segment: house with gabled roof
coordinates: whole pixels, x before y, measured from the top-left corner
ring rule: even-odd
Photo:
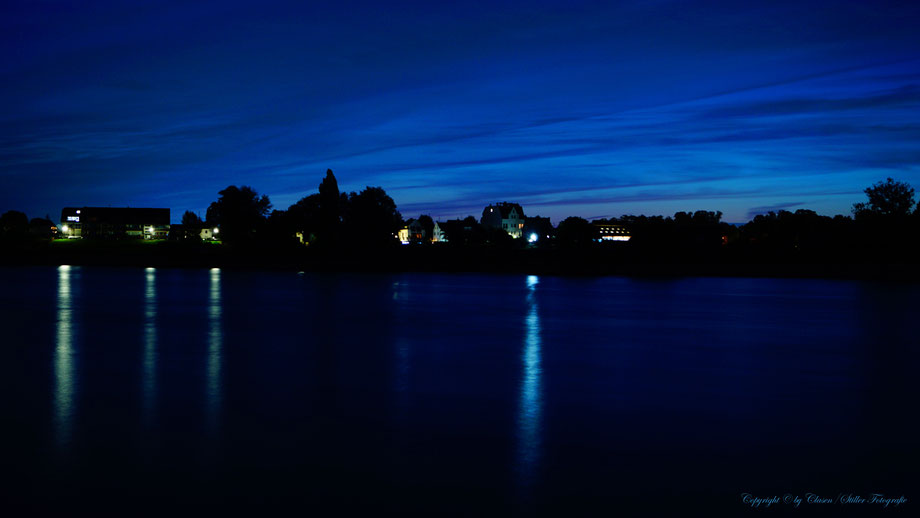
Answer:
[[[484,208],[480,222],[484,226],[495,228],[499,228],[505,231],[514,238],[522,238],[524,226],[526,220],[522,206],[516,203],[502,202],[496,204],[492,204]]]

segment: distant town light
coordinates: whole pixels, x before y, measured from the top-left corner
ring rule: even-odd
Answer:
[[[528,239],[528,242],[532,243],[537,241],[538,239],[538,235],[535,233],[531,233]]]

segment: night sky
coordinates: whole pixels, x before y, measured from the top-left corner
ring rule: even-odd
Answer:
[[[281,209],[315,191],[327,168],[333,169],[343,190],[359,190],[368,185],[384,186],[406,218],[427,212],[440,219],[480,213],[486,203],[505,200],[520,202],[528,215],[602,217],[630,214],[671,214],[680,210],[722,210],[728,222],[741,222],[768,210],[810,208],[825,214],[849,213],[852,203],[863,200],[862,189],[888,176],[920,186],[920,2],[749,2],[646,1],[599,4],[571,2],[471,2],[467,5],[426,2],[165,2],[161,1],[73,2],[3,0],[0,15],[0,212],[13,209],[58,220],[62,206],[150,206],[171,208],[175,223],[186,209],[202,213],[227,184],[251,185]]]

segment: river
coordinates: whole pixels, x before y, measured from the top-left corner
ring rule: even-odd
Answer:
[[[280,509],[487,515],[526,514],[579,515],[746,513],[750,507],[740,495],[875,493],[916,499],[919,426],[916,422],[920,286],[853,281],[731,278],[579,278],[468,274],[347,274],[63,266],[0,268],[0,318],[6,464],[15,481],[5,486],[5,501],[37,514],[173,515]]]

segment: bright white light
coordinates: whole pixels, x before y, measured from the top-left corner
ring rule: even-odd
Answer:
[[[530,307],[525,322],[526,332],[521,360],[523,364],[523,375],[519,393],[517,425],[517,435],[518,439],[516,465],[519,477],[518,484],[526,489],[533,489],[534,475],[538,470],[541,458],[543,438],[541,433],[543,424],[542,410],[543,405],[541,336],[542,328],[536,299],[534,295],[539,280],[537,276],[529,275],[527,279],[527,303]]]
[[[213,231],[214,235],[215,234],[219,233],[219,228],[214,228]]]
[[[157,330],[156,326],[157,316],[156,269],[152,267],[147,267],[144,299],[145,314],[142,380],[143,390],[143,418],[147,427],[151,426],[155,406],[156,390],[157,355]]]
[[[59,445],[66,446],[70,441],[75,408],[74,397],[76,382],[76,373],[74,367],[74,341],[73,304],[71,288],[72,273],[70,265],[61,265],[58,269],[57,324],[56,346],[54,352],[54,377],[55,381],[54,392],[55,422],[56,434]]]
[[[532,243],[537,241],[538,237],[537,234],[533,233],[529,235],[528,242]]]
[[[222,321],[221,268],[211,268],[210,273],[210,283],[208,313],[209,332],[208,337],[208,354],[206,371],[207,387],[206,398],[207,406],[206,410],[208,426],[212,434],[219,430],[219,420],[222,406],[223,378],[222,372],[223,326]]]
[[[68,232],[69,231],[69,227],[67,225],[63,225],[62,227],[62,231],[64,232]]]

